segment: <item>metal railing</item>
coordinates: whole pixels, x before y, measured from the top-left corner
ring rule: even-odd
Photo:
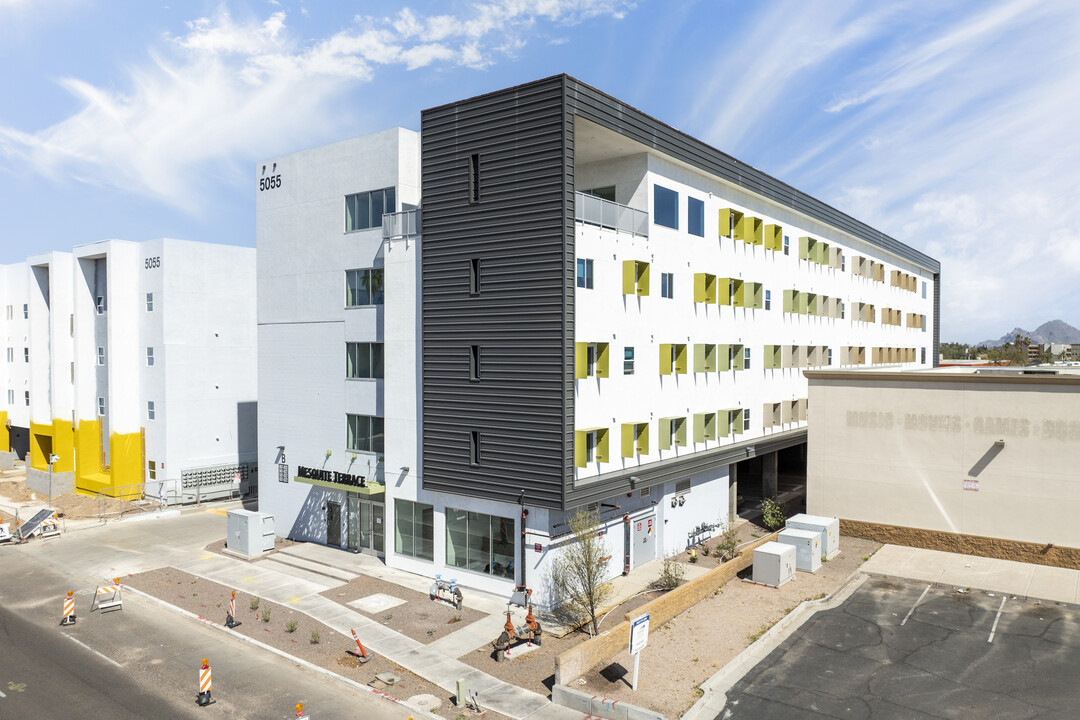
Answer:
[[[421,210],[418,208],[394,213],[387,213],[382,216],[382,235],[384,240],[415,237],[421,234]]]
[[[649,233],[648,213],[595,196],[575,191],[575,220],[581,222],[635,235],[648,237]]]

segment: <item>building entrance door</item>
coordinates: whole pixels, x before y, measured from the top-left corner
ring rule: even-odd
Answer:
[[[633,542],[632,558],[633,568],[655,559],[655,515],[650,515],[632,521],[633,525]]]
[[[349,548],[356,551],[383,556],[384,552],[383,542],[384,534],[384,504],[372,501],[351,492],[348,496],[348,522]]]
[[[356,519],[358,512],[359,499],[355,494],[347,493],[347,547],[351,550],[355,552],[359,551],[359,528]]]
[[[326,516],[327,528],[327,544],[331,546],[341,547],[341,511],[340,504],[332,501],[327,501],[327,508]]]

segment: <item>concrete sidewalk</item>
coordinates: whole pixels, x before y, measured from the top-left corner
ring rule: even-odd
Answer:
[[[1029,564],[1012,561],[894,545],[885,545],[860,568],[861,573],[900,577],[934,583],[1005,593],[1019,597],[1047,600],[1070,604],[1080,604],[1080,570]]]

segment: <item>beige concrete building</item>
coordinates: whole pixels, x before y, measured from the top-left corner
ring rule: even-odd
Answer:
[[[1080,561],[1080,553],[1069,553],[1060,547],[1080,548],[1080,481],[1080,373],[1072,370],[1039,371],[997,368],[953,368],[929,371],[809,371],[807,513],[840,517],[850,532],[906,544],[966,550],[975,554],[1009,556],[1036,554],[1035,562],[1072,565]],[[1066,554],[1072,559],[1045,556]]]

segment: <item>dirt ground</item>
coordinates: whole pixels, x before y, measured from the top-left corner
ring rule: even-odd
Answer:
[[[380,656],[374,655],[371,661],[362,664],[347,651],[357,649],[354,640],[292,608],[262,600],[253,608],[254,597],[241,591],[236,592],[236,619],[243,623],[233,631],[247,636],[361,683],[369,685],[395,698],[403,699],[422,694],[431,694],[444,702],[435,712],[448,720],[454,720],[463,713],[452,704],[452,695]],[[224,624],[229,604],[230,589],[218,584],[172,568],[164,568],[129,576],[123,583],[220,624]],[[387,687],[374,678],[381,672],[391,672],[402,679]],[[488,710],[484,716],[498,720],[504,717]],[[291,632],[290,623],[296,623]]]
[[[62,519],[77,520],[99,517],[103,512],[110,518],[118,517],[126,513],[142,510],[142,506],[136,503],[110,498],[101,498],[78,494],[53,495],[51,505]],[[0,471],[0,503],[6,504],[28,502],[39,502],[43,505],[49,502],[48,495],[32,491],[26,486],[25,471],[21,466],[14,470]],[[14,521],[13,514],[0,511],[0,515],[5,515],[3,522]]]
[[[431,601],[429,596],[377,578],[361,576],[346,584],[320,593],[325,597],[378,621],[387,627],[424,644],[432,642],[485,617],[483,612],[467,608],[457,610],[447,603],[440,601]],[[359,608],[348,606],[349,602],[377,593],[387,594],[407,602],[377,613],[369,613]]]

